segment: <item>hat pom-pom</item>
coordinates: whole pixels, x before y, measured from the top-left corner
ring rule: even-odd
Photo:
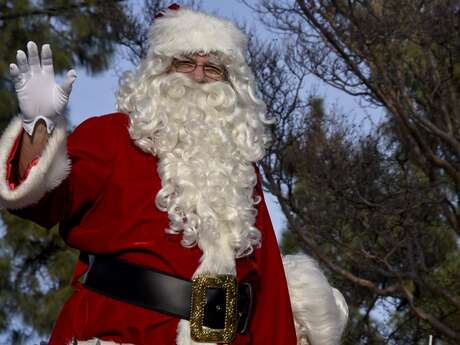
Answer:
[[[155,19],[158,18],[163,17],[165,14],[166,10],[176,11],[180,9],[180,5],[176,3],[174,3],[170,5],[165,9],[161,10],[160,12],[155,15]]]

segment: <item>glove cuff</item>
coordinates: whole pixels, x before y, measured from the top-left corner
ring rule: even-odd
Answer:
[[[21,115],[22,121],[22,126],[27,133],[31,136],[32,136],[35,126],[35,125],[38,120],[42,120],[45,122],[47,129],[48,134],[51,134],[56,126],[55,121],[52,120],[48,117],[42,116],[38,116],[32,119],[27,119],[22,116]]]

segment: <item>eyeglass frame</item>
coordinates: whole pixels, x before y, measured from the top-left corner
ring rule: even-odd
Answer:
[[[194,72],[198,66],[203,66],[203,72],[206,77],[214,81],[228,81],[228,72],[225,66],[224,65],[210,64],[208,63],[204,64],[196,63],[196,61],[189,57],[185,57],[183,58],[187,60],[182,60],[178,58],[173,58],[170,66],[170,70],[176,68],[175,63],[180,62],[185,62],[195,66],[191,70],[187,72],[183,72],[177,71],[178,73],[182,73],[186,74]],[[209,66],[214,67],[218,69],[222,69],[222,79],[216,79],[206,74],[206,66]]]

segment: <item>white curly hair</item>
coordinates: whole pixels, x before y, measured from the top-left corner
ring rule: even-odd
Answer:
[[[169,232],[183,234],[182,245],[187,246],[200,245],[199,240],[211,241],[225,233],[236,258],[247,255],[260,243],[260,233],[254,226],[256,214],[253,188],[256,183],[255,162],[263,157],[270,137],[266,127],[272,122],[265,117],[265,105],[257,96],[252,73],[246,64],[235,64],[230,58],[219,52],[211,53],[212,59],[218,61],[228,70],[228,81],[199,84],[179,73],[168,73],[173,57],[161,56],[152,51],[141,63],[136,72],[124,74],[117,97],[119,110],[130,114],[130,134],[136,145],[144,151],[159,157],[158,172],[162,180],[162,187],[156,198],[157,208],[168,212],[170,223]]]

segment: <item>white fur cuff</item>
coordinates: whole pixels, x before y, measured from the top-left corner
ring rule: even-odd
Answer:
[[[105,341],[95,338],[92,339],[84,341],[80,341],[76,340],[72,341],[69,345],[134,345],[125,343],[121,344],[122,343],[117,343],[110,341]]]
[[[14,190],[9,187],[7,179],[7,163],[9,155],[14,146],[16,140],[22,131],[22,118],[16,117],[11,122],[4,132],[0,139],[0,208],[16,209],[23,208],[38,202],[46,193],[59,185],[68,175],[70,171],[70,162],[67,155],[66,138],[67,138],[66,123],[64,119],[56,123],[56,126],[37,164],[32,167],[26,179],[18,186]]]

